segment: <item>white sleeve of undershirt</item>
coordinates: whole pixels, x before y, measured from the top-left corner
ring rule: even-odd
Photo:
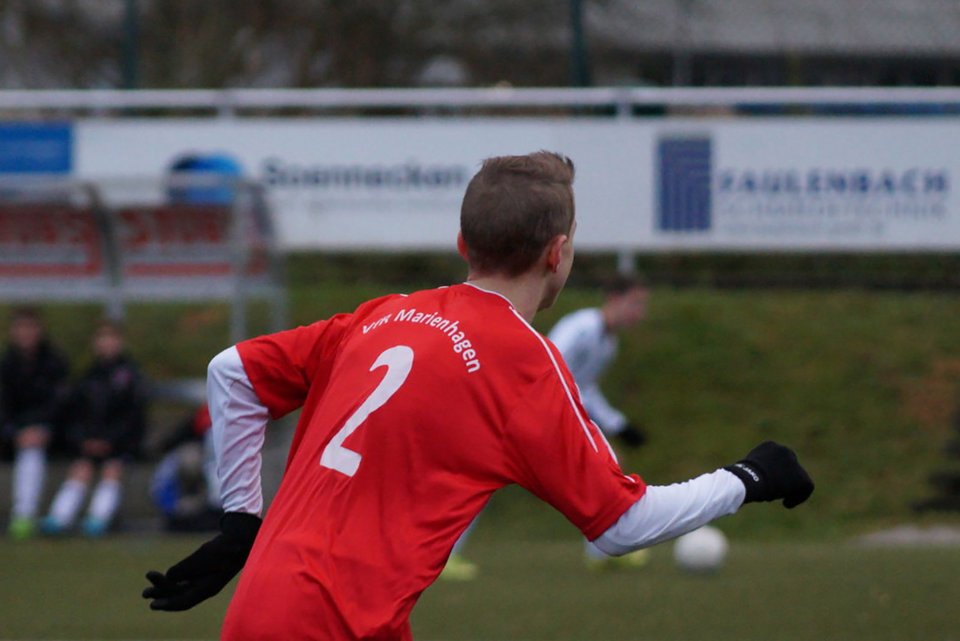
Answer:
[[[644,495],[625,512],[618,521],[593,542],[603,552],[610,555],[620,555],[674,538],[698,528],[717,518],[737,512],[745,497],[744,484],[734,475],[723,468],[681,483],[664,486],[648,486]]]
[[[213,443],[223,509],[228,512],[241,512],[260,515],[263,508],[261,480],[261,454],[270,413],[256,394],[243,366],[238,350],[231,346],[213,358],[208,366],[207,397],[212,424]]]

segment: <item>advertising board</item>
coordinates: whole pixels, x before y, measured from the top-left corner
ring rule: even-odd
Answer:
[[[283,250],[450,250],[454,245],[463,190],[484,157],[546,149],[568,154],[577,164],[578,245],[585,250],[667,251],[684,250],[755,251],[947,251],[960,247],[960,209],[954,185],[960,173],[960,161],[952,151],[960,144],[960,129],[948,118],[782,118],[626,119],[556,118],[491,119],[428,118],[424,119],[259,119],[93,120],[76,122],[74,173],[85,179],[165,175],[185,154],[212,154],[232,158],[242,177],[262,183],[275,216],[279,243]]]

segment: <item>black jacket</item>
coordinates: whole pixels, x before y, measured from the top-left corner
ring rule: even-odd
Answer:
[[[111,442],[116,454],[137,454],[141,442],[146,420],[145,385],[137,364],[125,354],[111,360],[95,360],[77,383],[71,405],[73,409],[73,421],[72,438],[77,443],[89,439],[101,439]]]
[[[44,424],[52,427],[67,391],[68,363],[66,358],[47,341],[42,341],[32,356],[11,345],[6,349],[0,362],[0,424],[6,428],[18,429],[31,424]]]

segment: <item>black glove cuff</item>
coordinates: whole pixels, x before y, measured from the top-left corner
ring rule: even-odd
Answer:
[[[760,468],[748,461],[741,461],[732,465],[726,466],[723,468],[738,477],[744,485],[746,491],[744,503],[760,501],[764,500],[765,484]]]
[[[252,546],[261,525],[262,521],[258,516],[249,513],[231,512],[227,512],[220,518],[220,528],[225,538],[248,549]]]
[[[632,423],[627,423],[616,435],[623,444],[632,448],[637,448],[643,445],[646,441],[646,435],[644,431]]]

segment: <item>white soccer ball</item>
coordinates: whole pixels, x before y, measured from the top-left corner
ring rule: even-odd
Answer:
[[[703,526],[676,539],[673,549],[674,560],[680,568],[686,571],[696,573],[708,573],[716,571],[721,567],[729,550],[729,546],[726,536],[717,528],[710,526]]]

